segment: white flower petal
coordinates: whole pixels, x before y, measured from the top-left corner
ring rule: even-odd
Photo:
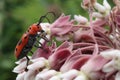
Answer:
[[[37,73],[35,70],[28,70],[24,77],[24,80],[34,80]]]
[[[108,0],[104,0],[103,3],[104,7],[108,10],[111,10],[111,6],[110,5],[107,1]]]
[[[46,34],[47,39],[50,40],[51,32],[50,28],[51,24],[47,23],[40,23],[40,25],[45,32]],[[44,43],[46,41],[44,39],[40,39],[40,41],[38,42]]]
[[[64,35],[66,36],[62,36],[56,37],[56,40],[61,41],[65,41],[70,39],[70,36],[68,35]]]
[[[61,80],[60,77],[56,76],[53,77],[48,80]]]
[[[32,70],[37,70],[44,67],[46,63],[44,62],[46,61],[40,60],[42,61],[38,61],[28,66],[27,69]]]
[[[116,74],[115,79],[116,80],[120,80],[120,71]]]
[[[114,65],[114,61],[113,60],[109,62],[103,66],[102,71],[105,72],[110,72],[115,71],[115,69],[113,65]]]
[[[69,79],[64,78],[64,79],[61,80],[71,80],[73,79]]]
[[[38,58],[32,59],[29,61],[35,62],[39,61],[43,61],[47,60],[43,57]]]
[[[88,19],[80,15],[74,15],[74,18],[78,23],[85,24],[88,22]]]
[[[40,23],[41,26],[44,31],[48,34],[50,34],[50,24],[48,23]]]
[[[89,80],[87,76],[81,71],[80,70],[79,75],[73,80]]]
[[[53,70],[51,70],[41,73],[37,74],[36,79],[34,80],[47,80],[53,76],[57,74],[57,71]]]
[[[99,12],[104,13],[106,11],[104,6],[98,3],[96,3],[94,4],[95,10],[96,8]]]
[[[73,80],[88,80],[86,79],[85,78],[85,77],[80,75],[80,76],[77,77]]]
[[[18,73],[20,73],[24,71],[27,66],[26,63],[27,65],[27,61],[23,61],[25,62],[22,62],[17,66],[13,69],[13,72]]]
[[[25,61],[27,61],[26,57],[23,57],[23,58],[15,62],[17,64],[19,64]],[[29,57],[30,60],[31,58],[31,56],[27,56]]]
[[[102,14],[97,12],[93,12],[92,16],[96,18],[103,18],[103,15]]]
[[[25,77],[26,72],[25,72],[18,74],[16,78],[16,80],[24,80],[24,75]]]
[[[66,79],[71,80],[77,76],[78,75],[78,71],[74,69],[73,69],[69,71],[64,73],[60,76],[62,79]]]
[[[106,72],[110,72],[116,70],[120,70],[120,50],[111,50],[107,51],[104,51],[99,54],[102,55],[104,58],[112,60],[112,61],[108,63],[103,67],[103,71]]]
[[[108,51],[104,51],[100,53],[100,55],[107,59],[112,59],[116,57],[119,57],[120,59],[120,50],[106,50]]]
[[[114,61],[114,67],[118,70],[120,70],[120,58],[117,57],[113,59]]]
[[[46,40],[41,38],[39,41],[40,43],[44,43],[45,41]],[[49,35],[46,35],[46,37],[49,41],[51,36],[51,35],[47,34]],[[41,46],[41,44],[38,45]]]

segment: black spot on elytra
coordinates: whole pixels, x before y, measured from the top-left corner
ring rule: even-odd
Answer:
[[[28,38],[26,37],[28,36],[24,37],[24,39]]]
[[[17,47],[16,50],[17,52]]]
[[[18,43],[19,46],[22,42],[22,41],[21,39]]]

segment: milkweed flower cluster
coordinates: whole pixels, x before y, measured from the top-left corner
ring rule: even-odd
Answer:
[[[103,1],[103,5],[99,4],[96,0],[83,0],[82,4],[81,4],[83,8],[89,12],[89,19],[80,15],[74,15],[74,19],[70,19],[70,17],[72,16],[63,14],[57,19],[52,23],[42,23],[40,24],[45,32],[47,33],[47,38],[51,41],[49,45],[45,40],[40,40],[41,43],[43,43],[44,49],[40,48],[37,49],[31,57],[30,55],[30,60],[28,65],[27,67],[27,71],[25,70],[27,61],[26,58],[21,59],[15,63],[18,65],[14,68],[13,72],[18,73],[18,75],[15,80],[120,80],[120,4],[119,6],[120,1],[118,0],[114,0],[113,2],[115,3],[115,7],[112,8],[106,0]],[[57,42],[59,42],[59,45],[57,45]]]

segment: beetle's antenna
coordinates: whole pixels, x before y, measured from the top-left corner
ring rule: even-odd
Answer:
[[[50,24],[50,21],[47,17],[48,14],[50,13],[55,17],[56,16],[54,12],[47,12],[44,16],[41,16],[39,20],[37,25],[39,25],[44,19],[48,19],[47,20]]]

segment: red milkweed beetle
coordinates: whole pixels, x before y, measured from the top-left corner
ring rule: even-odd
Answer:
[[[38,43],[42,45],[39,41],[37,41],[37,37],[39,37],[43,38],[43,39],[48,41],[48,39],[46,37],[46,32],[45,34],[44,29],[43,31],[40,25],[40,24],[43,20],[45,18],[50,22],[48,18],[46,17],[48,14],[48,13],[52,13],[55,17],[55,14],[52,12],[48,12],[46,15],[40,17],[39,22],[36,24],[34,24],[28,28],[27,32],[22,35],[22,37],[17,44],[15,50],[15,55],[17,59],[22,59],[20,58],[26,57],[27,59],[27,64],[28,66],[29,59],[27,55],[29,51],[30,52],[33,53],[31,50],[33,46],[38,47],[38,48],[42,48],[42,46],[36,46],[35,43],[35,42],[39,42]]]

